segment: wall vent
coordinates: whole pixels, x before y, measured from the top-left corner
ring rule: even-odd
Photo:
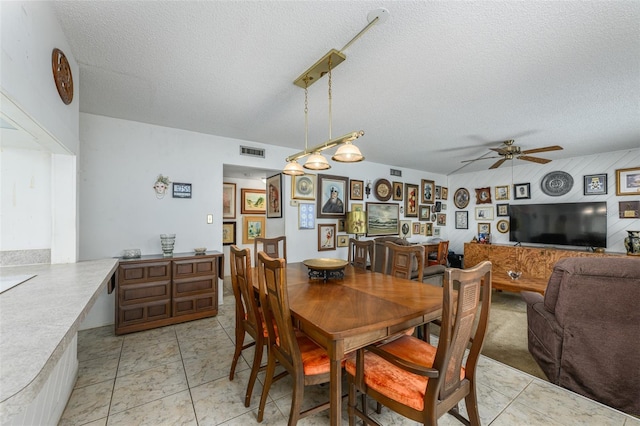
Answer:
[[[244,146],[240,146],[240,155],[250,156],[254,157],[265,158],[265,149],[255,148]]]
[[[394,169],[390,169],[390,175],[393,176],[402,177],[402,171],[400,170]]]

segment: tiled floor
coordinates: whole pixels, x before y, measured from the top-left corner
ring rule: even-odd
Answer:
[[[262,388],[261,383],[256,384],[250,408],[246,408],[243,402],[253,351],[245,351],[236,371],[236,377],[232,382],[227,378],[234,349],[234,297],[225,291],[225,301],[216,317],[123,336],[114,336],[113,327],[104,327],[80,332],[78,339],[78,357],[80,365],[77,382],[61,420],[60,425],[256,425],[257,409]],[[480,414],[483,425],[593,425],[640,426],[640,420],[633,418],[482,356],[478,369],[478,386]],[[288,378],[273,385],[265,413],[264,425],[286,425],[289,411],[291,382]],[[305,389],[305,405],[311,405],[328,398],[326,385]],[[379,421],[386,425],[415,425],[384,408]],[[327,411],[299,421],[298,425],[329,425]],[[446,414],[439,420],[439,425],[459,425],[459,421]],[[347,424],[346,407],[343,411],[343,424]]]

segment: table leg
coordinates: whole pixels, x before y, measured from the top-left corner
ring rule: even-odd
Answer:
[[[337,360],[331,357],[330,368],[330,424],[333,426],[337,426],[341,424],[342,381],[341,378],[342,369],[341,364],[341,358]]]

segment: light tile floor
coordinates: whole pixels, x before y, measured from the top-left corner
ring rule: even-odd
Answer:
[[[82,331],[78,335],[79,372],[76,384],[59,425],[255,425],[263,378],[262,372],[255,387],[250,407],[246,408],[243,402],[253,351],[245,350],[232,381],[228,378],[234,347],[234,301],[227,289],[217,317],[116,337],[111,326]],[[634,418],[485,357],[481,357],[478,368],[478,397],[482,424],[496,426],[533,425],[591,425],[640,426],[640,420]],[[287,378],[272,385],[265,413],[264,425],[287,425],[292,382]],[[327,399],[327,386],[305,388],[305,405],[310,406]],[[378,420],[385,425],[416,425],[384,408]],[[300,420],[299,425],[329,425],[328,416],[326,412]],[[439,420],[439,425],[460,425],[456,418],[446,415]],[[345,407],[342,422],[348,425]],[[463,402],[461,409],[466,416]]]

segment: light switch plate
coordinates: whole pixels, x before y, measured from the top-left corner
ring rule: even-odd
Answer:
[[[212,224],[213,222],[213,216],[212,214],[208,214],[207,217],[207,224]]]

